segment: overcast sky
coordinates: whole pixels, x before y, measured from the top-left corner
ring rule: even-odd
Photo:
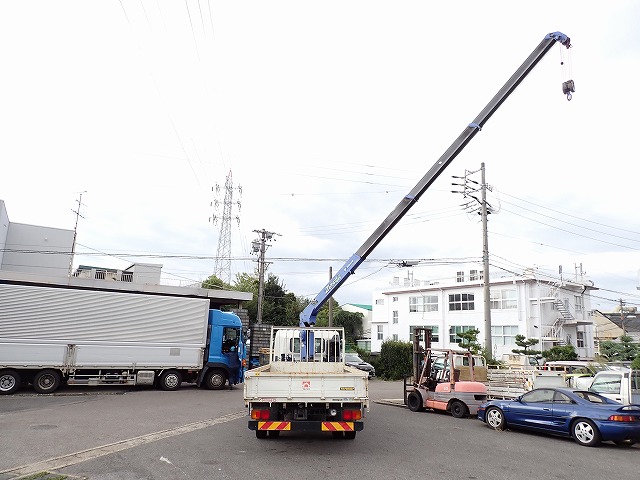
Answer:
[[[639,170],[636,119],[639,103],[640,63],[640,3],[631,1],[526,2],[500,1],[232,1],[195,0],[7,1],[0,2],[0,193],[12,222],[73,229],[79,192],[83,193],[75,264],[123,268],[136,261],[163,263],[165,276],[176,282],[199,281],[213,274],[221,224],[208,221],[214,215],[222,217],[225,180],[232,173],[236,221],[231,224],[232,275],[256,268],[250,247],[260,228],[279,234],[267,253],[271,270],[294,294],[314,297],[349,256],[353,254],[450,145],[550,31],[569,35],[573,48],[554,47],[335,297],[341,303],[371,303],[373,289],[388,285],[393,276],[408,276],[393,260],[423,259],[412,271],[415,279],[451,278],[464,259],[481,262],[482,234],[479,216],[463,212],[461,196],[451,192],[451,176],[478,170],[484,161],[494,214],[489,217],[489,246],[492,272],[519,273],[529,267],[550,275],[572,277],[580,265],[598,288],[591,307],[608,310],[621,298],[631,305],[639,305],[640,241],[636,189]],[[562,81],[575,79],[576,91],[570,103],[562,93]],[[217,198],[221,204],[217,212],[210,206]]]

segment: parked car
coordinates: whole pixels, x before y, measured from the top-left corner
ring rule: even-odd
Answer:
[[[370,364],[361,359],[357,354],[351,353],[346,353],[345,357],[345,361],[346,365],[352,367],[368,372],[369,377],[375,377],[375,368]]]
[[[629,446],[640,441],[640,405],[623,405],[594,392],[565,388],[537,388],[513,400],[491,400],[480,406],[477,417],[490,427],[500,431],[506,428],[521,429],[528,429],[549,434],[573,437],[578,444],[585,446],[596,446],[602,441],[611,441],[621,446]]]

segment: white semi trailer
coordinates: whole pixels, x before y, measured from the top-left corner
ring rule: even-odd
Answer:
[[[54,285],[0,283],[0,394],[13,394],[23,383],[32,384],[37,393],[53,393],[63,384],[102,385],[154,385],[164,390],[177,390],[184,380],[216,390],[241,381],[242,355],[241,321],[235,314],[209,308],[209,299],[147,294],[129,291],[113,291]]]

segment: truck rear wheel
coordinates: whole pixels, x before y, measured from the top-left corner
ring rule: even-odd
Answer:
[[[5,395],[14,393],[20,386],[21,382],[21,378],[18,372],[14,370],[5,370],[0,373],[0,395]]]
[[[166,391],[174,391],[179,389],[181,385],[182,381],[182,377],[179,371],[175,370],[167,370],[162,373],[159,378],[159,389]]]
[[[208,389],[218,390],[223,389],[227,381],[227,377],[224,371],[219,369],[213,369],[208,371],[205,377],[205,384]]]
[[[57,371],[50,369],[46,369],[38,372],[34,377],[33,382],[33,386],[34,390],[38,393],[44,394],[48,394],[52,393],[58,389],[62,383],[61,376]]]
[[[264,439],[267,438],[268,431],[264,430],[257,430],[255,431],[256,435],[256,438],[260,439]]]

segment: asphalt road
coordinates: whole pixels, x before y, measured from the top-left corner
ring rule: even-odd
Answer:
[[[373,380],[370,384],[371,409],[365,420],[365,429],[353,440],[337,440],[327,435],[284,433],[277,439],[258,440],[248,428],[241,389],[210,391],[187,386],[176,392],[165,392],[148,389],[69,387],[52,396],[37,395],[24,390],[15,395],[0,397],[0,479],[12,479],[28,474],[45,471],[93,480],[190,479],[280,479],[301,478],[360,479],[479,479],[512,480],[524,478],[553,479],[594,479],[637,480],[640,474],[640,447],[624,449],[607,443],[595,448],[580,447],[573,440],[512,431],[496,432],[474,418],[456,419],[443,413],[425,412],[415,413],[384,400],[402,398],[402,383]]]

